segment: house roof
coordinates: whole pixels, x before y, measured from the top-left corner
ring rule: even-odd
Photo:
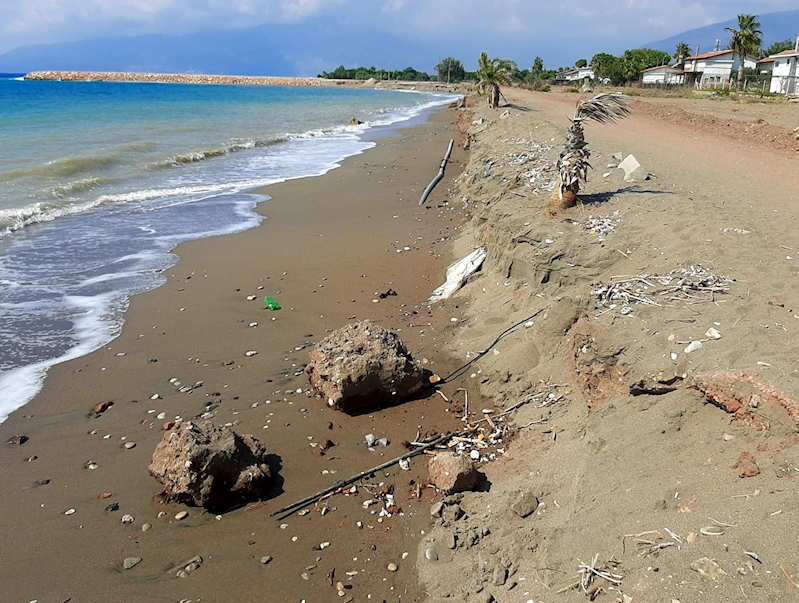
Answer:
[[[667,65],[661,65],[663,66],[658,66],[642,70],[642,73],[650,72],[659,70],[664,69],[672,71],[681,74],[685,72],[681,69],[675,67]]]
[[[776,60],[776,58],[784,56],[799,56],[799,52],[794,48],[793,49],[789,49],[763,59],[759,62],[772,62]]]
[[[710,52],[688,57],[682,60],[685,62],[688,61],[699,60],[717,57],[732,53],[737,54],[737,51],[730,49],[722,50]],[[755,59],[755,57],[746,57],[748,58]]]

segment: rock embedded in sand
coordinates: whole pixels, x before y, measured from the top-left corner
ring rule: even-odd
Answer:
[[[271,472],[267,463],[267,451],[261,443],[250,435],[239,435],[227,427],[203,423],[182,422],[166,433],[156,448],[149,471],[164,487],[161,495],[166,500],[212,509],[226,510],[263,497],[270,489],[272,482]]]
[[[514,493],[511,497],[510,509],[517,515],[522,518],[526,518],[533,514],[537,509],[539,505],[539,501],[533,492],[526,490],[521,490]]]
[[[413,359],[405,344],[398,335],[368,321],[362,321],[337,330],[314,347],[310,354],[310,363],[306,369],[313,387],[331,406],[348,413],[400,403],[419,391],[423,385],[423,372],[419,363]]]
[[[7,444],[12,445],[20,446],[24,444],[29,441],[29,437],[24,435],[15,435],[7,440]]]
[[[125,570],[129,570],[136,566],[142,562],[142,558],[134,557],[128,557],[123,560],[123,567]]]
[[[746,451],[741,453],[733,467],[739,471],[739,477],[742,478],[754,477],[760,474],[760,470],[752,454]]]
[[[480,475],[472,461],[462,455],[451,453],[440,453],[429,459],[429,474],[431,483],[447,495],[472,490],[477,487]]]

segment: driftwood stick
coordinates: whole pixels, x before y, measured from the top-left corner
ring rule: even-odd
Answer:
[[[411,458],[450,439],[454,434],[448,433],[433,440],[414,450],[371,469],[361,472],[354,476],[346,480],[337,482],[324,490],[300,500],[270,514],[270,517],[284,514],[305,507],[329,494],[342,489],[365,477],[392,466],[403,460]]]
[[[454,144],[454,140],[451,140],[447,151],[441,163],[440,168],[438,173],[425,190],[422,195],[419,202],[419,206],[422,206],[426,201],[428,197],[437,184],[443,179],[446,166],[450,159]]]

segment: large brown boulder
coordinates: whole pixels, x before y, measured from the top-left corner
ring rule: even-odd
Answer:
[[[156,448],[148,471],[165,487],[161,495],[164,499],[214,510],[226,510],[263,497],[268,493],[271,485],[271,473],[267,463],[267,451],[261,443],[250,435],[239,435],[227,427],[213,425],[207,422],[199,423],[186,422],[178,424],[166,433]]]
[[[315,389],[331,406],[349,413],[400,403],[417,392],[423,387],[423,371],[398,335],[368,321],[363,321],[339,329],[315,346],[310,355],[310,362],[306,370]]]

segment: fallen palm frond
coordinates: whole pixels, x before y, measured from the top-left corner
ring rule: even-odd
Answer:
[[[645,274],[628,277],[615,277],[612,283],[599,286],[592,292],[600,305],[613,310],[619,306],[628,306],[639,304],[661,306],[670,301],[676,302],[697,303],[713,301],[715,295],[728,292],[733,279],[717,275],[700,265],[677,269],[663,275],[653,275]]]
[[[613,558],[605,563],[600,567],[597,567],[599,556],[597,553],[590,563],[580,562],[578,569],[580,581],[580,586],[584,593],[588,594],[594,581],[597,577],[605,580],[615,586],[621,585],[623,578],[621,574],[612,573],[622,564]]]

